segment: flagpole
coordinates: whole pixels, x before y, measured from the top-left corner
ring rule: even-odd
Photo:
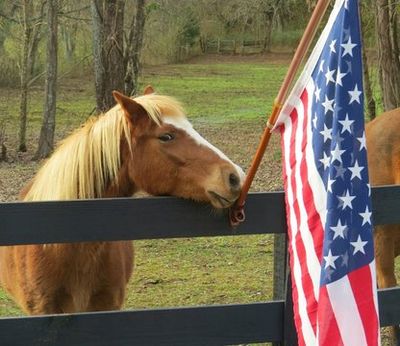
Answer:
[[[315,8],[296,51],[282,85],[274,102],[272,111],[261,139],[257,150],[245,179],[240,196],[230,211],[230,223],[232,227],[235,227],[245,220],[244,207],[245,201],[252,182],[260,164],[271,136],[272,130],[286,98],[296,74],[306,54],[315,35],[317,29],[323,17],[330,2],[330,0],[319,0]]]

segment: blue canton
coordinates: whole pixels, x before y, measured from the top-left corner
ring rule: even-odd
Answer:
[[[311,113],[312,141],[316,166],[327,190],[327,210],[321,271],[321,285],[328,284],[341,278],[353,271],[370,263],[374,259],[370,196],[370,187],[368,183],[368,175],[364,125],[360,26],[357,13],[358,9],[357,0],[344,2],[326,42],[319,60],[312,75],[315,87],[312,97]]]

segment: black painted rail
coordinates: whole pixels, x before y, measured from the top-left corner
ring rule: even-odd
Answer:
[[[233,232],[228,225],[227,216],[222,213],[217,213],[208,207],[173,198],[127,199],[23,203],[0,203],[0,245],[55,243],[104,240],[149,239],[253,234],[286,233],[284,198],[283,192],[269,193],[251,194],[246,205],[247,220]],[[223,305],[114,312],[88,313],[0,319],[0,345],[212,345],[269,342],[283,342],[289,327],[284,322],[287,311],[284,300],[249,304]],[[391,224],[400,223],[400,186],[385,186],[372,189],[374,224]],[[400,324],[400,287],[379,291],[380,314],[382,326]]]

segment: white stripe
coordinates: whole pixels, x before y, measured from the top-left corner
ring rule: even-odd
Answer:
[[[282,109],[275,124],[274,129],[280,126],[290,114],[293,108],[293,104],[292,97],[297,97],[305,87],[321,55],[322,51],[333,25],[342,6],[345,0],[337,0],[326,25],[313,50],[304,68],[302,73],[299,78],[295,84]]]
[[[376,314],[378,317],[378,322],[379,324],[379,309],[377,293],[377,284],[376,279],[377,281],[376,272],[376,263],[374,259],[369,265],[370,269],[373,292],[373,296],[375,309]],[[378,324],[378,338],[379,345],[381,344],[380,329]]]
[[[312,281],[315,299],[318,301],[320,282],[321,263],[316,254],[314,246],[314,241],[312,235],[312,230],[309,229],[308,222],[308,214],[304,203],[303,194],[303,187],[301,173],[301,163],[304,158],[305,160],[305,154],[302,149],[302,141],[304,137],[303,131],[304,121],[305,121],[304,106],[300,98],[298,99],[296,108],[298,116],[298,123],[296,136],[295,151],[296,158],[295,175],[297,192],[296,192],[300,215],[300,223],[299,227],[306,252],[306,260],[308,271]],[[313,84],[312,80],[307,89],[308,96],[308,106],[311,102],[310,96],[313,94]],[[307,146],[311,141],[311,137],[307,137]],[[315,184],[313,180],[308,179],[310,185]],[[306,132],[310,128],[308,123],[306,126]],[[309,109],[307,113],[311,113]]]
[[[344,277],[327,285],[326,286],[328,295],[341,337],[345,346],[364,345],[368,345],[366,338],[362,322],[348,277],[349,276],[344,276]]]
[[[295,238],[298,231],[298,227],[295,213],[293,208],[288,208],[288,216],[290,220],[292,234],[291,235],[291,247],[293,255],[293,271],[294,283],[297,289],[298,295],[298,307],[299,315],[302,325],[302,329],[301,331],[306,344],[309,345],[316,345],[317,341],[307,312],[307,301],[303,290],[302,279],[302,275],[299,258],[297,252]],[[289,117],[285,121],[285,130],[283,134],[283,138],[285,155],[285,159],[284,163],[287,176],[286,178],[287,188],[286,195],[287,193],[287,203],[292,206],[294,202],[293,189],[291,182],[292,170],[290,166],[290,143],[291,133],[293,130],[291,120]]]
[[[186,118],[180,117],[170,117],[166,116],[162,119],[164,123],[169,124],[173,126],[186,132],[190,137],[194,139],[197,144],[204,146],[210,149],[218,155],[222,159],[232,164],[236,169],[238,174],[242,181],[244,180],[245,174],[241,167],[232,162],[222,151],[210,143],[205,139],[195,130],[190,122]]]

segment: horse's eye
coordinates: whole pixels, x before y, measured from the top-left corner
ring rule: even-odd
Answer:
[[[173,134],[167,133],[163,134],[158,137],[159,140],[163,142],[167,142],[173,140],[175,138]]]

